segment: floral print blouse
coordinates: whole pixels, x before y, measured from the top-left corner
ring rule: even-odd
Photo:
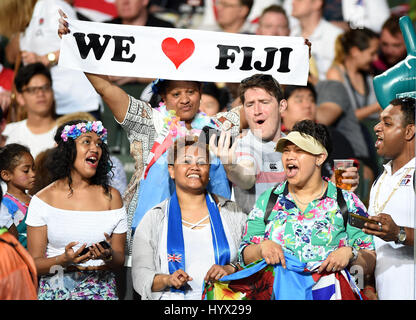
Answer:
[[[348,224],[344,229],[344,221],[337,202],[337,190],[335,185],[329,181],[327,189],[322,197],[311,202],[303,213],[297,206],[288,189],[288,185],[286,181],[278,186],[274,192],[279,195],[266,224],[263,220],[268,201],[273,188],[269,189],[260,196],[248,217],[244,234],[239,251],[239,264],[244,265],[242,254],[245,247],[251,244],[258,244],[264,239],[272,240],[281,245],[284,251],[293,255],[303,262],[316,262],[324,260],[333,251],[340,247],[347,246],[354,246],[357,250],[362,249],[374,250],[373,236],[366,234],[359,229]],[[354,193],[342,190],[343,195],[349,212],[368,217],[365,206]]]

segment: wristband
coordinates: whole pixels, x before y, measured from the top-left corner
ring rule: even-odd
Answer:
[[[229,262],[229,265],[233,267],[235,270],[236,273],[239,269],[238,266],[231,262]]]

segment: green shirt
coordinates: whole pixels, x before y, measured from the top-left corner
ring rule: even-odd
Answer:
[[[303,213],[297,206],[288,190],[287,182],[283,182],[274,191],[278,196],[277,200],[269,217],[267,226],[264,221],[264,216],[268,201],[273,188],[266,191],[259,197],[247,220],[246,228],[239,251],[239,260],[243,266],[242,252],[247,245],[260,243],[264,239],[272,240],[281,245],[284,251],[293,255],[303,262],[313,262],[325,260],[330,253],[340,247],[347,246],[354,246],[357,250],[362,249],[374,250],[373,237],[364,233],[359,229],[348,224],[345,229],[342,214],[337,203],[337,189],[333,183],[329,182],[325,193],[320,199],[312,200]],[[343,195],[349,212],[368,217],[365,206],[354,193],[342,190]]]

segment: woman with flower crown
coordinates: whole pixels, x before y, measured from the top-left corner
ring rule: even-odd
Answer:
[[[34,259],[38,275],[40,275],[38,298],[44,300],[117,299],[115,276],[114,272],[124,265],[124,251],[127,227],[126,214],[119,191],[109,186],[108,173],[112,167],[106,142],[107,132],[100,121],[78,121],[68,122],[58,128],[55,139],[57,146],[54,150],[49,168],[53,177],[52,183],[34,195],[28,209],[27,224],[28,251]]]

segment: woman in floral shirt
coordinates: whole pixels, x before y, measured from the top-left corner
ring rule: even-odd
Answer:
[[[280,264],[285,268],[288,255],[296,257],[299,261],[306,264],[308,270],[315,271],[319,273],[328,273],[340,271],[352,264],[358,264],[363,267],[365,274],[370,274],[374,271],[375,261],[373,238],[359,229],[348,224],[344,228],[344,220],[337,201],[337,188],[333,183],[322,179],[321,168],[330,151],[330,144],[326,128],[311,121],[306,120],[298,123],[289,135],[279,140],[276,149],[282,153],[282,160],[287,178],[285,182],[267,191],[260,196],[248,217],[245,233],[239,251],[240,265],[246,265],[263,258],[270,265]],[[342,192],[349,212],[367,217],[366,208],[354,193],[343,190]],[[269,198],[272,192],[277,194],[277,200],[265,224],[264,217]]]

